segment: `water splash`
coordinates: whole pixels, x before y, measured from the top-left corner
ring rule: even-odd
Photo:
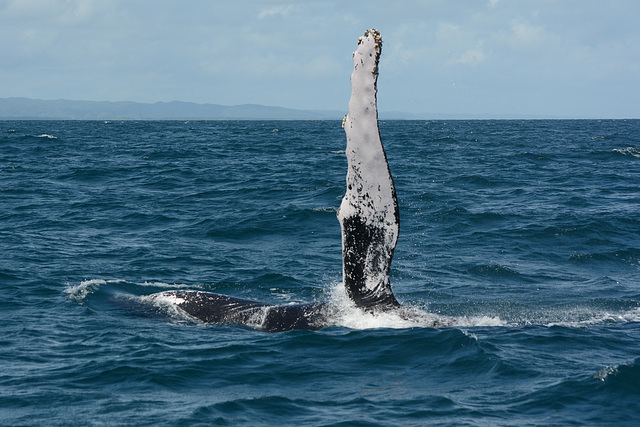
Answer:
[[[606,366],[593,376],[594,378],[604,382],[607,378],[608,376],[617,374],[618,372],[618,367],[616,366]]]
[[[335,283],[330,289],[330,302],[336,309],[331,320],[338,326],[354,329],[366,329],[387,328],[396,329],[419,328],[457,327],[492,326],[505,326],[508,324],[497,316],[449,316],[439,314],[429,311],[428,307],[419,307],[407,305],[391,310],[377,312],[363,310],[354,306],[352,302],[346,294],[342,283]]]
[[[101,279],[91,279],[89,280],[83,280],[80,284],[73,286],[69,286],[63,291],[68,295],[69,299],[73,300],[81,304],[85,299],[89,295],[96,292],[101,286],[107,284],[108,281]]]

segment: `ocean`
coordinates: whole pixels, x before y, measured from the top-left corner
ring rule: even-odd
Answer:
[[[201,324],[170,306],[152,303],[150,294],[173,289],[202,290],[278,304],[331,300],[345,303],[341,282],[341,238],[336,213],[345,189],[345,135],[338,121],[0,121],[0,424],[13,426],[66,425],[193,425],[496,426],[637,425],[640,409],[640,120],[444,120],[379,122],[400,205],[400,235],[390,275],[397,300],[429,315],[455,317],[454,326],[438,328],[388,315],[370,315],[345,306],[337,327],[269,333],[243,326]]]

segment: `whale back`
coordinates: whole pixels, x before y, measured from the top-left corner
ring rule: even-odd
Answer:
[[[342,232],[343,270],[343,279],[347,294],[357,306],[367,308],[381,308],[399,305],[392,292],[389,278],[391,264],[399,233],[399,213],[395,188],[381,140],[378,126],[377,91],[378,65],[382,47],[382,40],[378,30],[368,30],[358,41],[358,48],[353,54],[354,69],[351,78],[352,90],[348,113],[343,122],[347,140],[346,151],[348,166],[346,181],[347,189],[340,206],[338,214]]]

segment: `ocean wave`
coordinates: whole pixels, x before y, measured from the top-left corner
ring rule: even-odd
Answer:
[[[613,152],[620,154],[624,156],[629,156],[637,158],[640,158],[640,147],[625,147],[627,148],[619,149],[613,149]]]
[[[606,253],[576,253],[569,256],[570,261],[577,263],[582,263],[589,264],[595,262],[614,262],[636,266],[640,265],[640,250],[633,248],[627,248],[629,249],[618,250]]]
[[[552,326],[575,327],[579,328],[590,327],[615,323],[628,323],[640,321],[640,307],[628,310],[617,311],[611,310],[600,310],[596,308],[586,307],[577,307],[572,309],[556,311],[550,311],[550,317],[563,317],[563,319],[549,319],[545,326]]]
[[[516,271],[508,267],[497,264],[489,264],[487,265],[479,265],[472,267],[467,270],[467,273],[478,276],[483,277],[495,279],[522,279],[525,277]]]
[[[526,392],[508,399],[504,402],[510,409],[523,415],[528,414],[536,417],[553,407],[553,417],[544,417],[542,424],[554,424],[559,414],[563,413],[574,414],[580,413],[581,424],[592,425],[607,425],[612,424],[631,425],[635,424],[635,418],[631,415],[640,408],[638,397],[638,384],[640,380],[640,357],[632,362],[606,366],[593,374],[585,373],[561,378],[547,385],[538,386],[532,391]],[[622,423],[613,420],[627,420]]]

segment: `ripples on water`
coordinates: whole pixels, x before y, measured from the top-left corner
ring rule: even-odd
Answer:
[[[339,122],[0,122],[0,283],[5,294],[0,304],[3,333],[0,339],[0,423],[8,425],[67,424],[262,424],[499,425],[634,424],[640,409],[640,289],[637,278],[640,267],[640,121],[546,121],[381,122],[381,131],[400,201],[401,233],[392,271],[395,294],[416,315],[410,318],[367,316],[345,306],[340,288],[340,230],[335,214],[344,190],[344,135]],[[341,327],[271,334],[234,326],[197,324],[170,305],[149,305],[146,295],[175,288],[198,289],[282,304],[329,299],[341,305]],[[425,327],[434,317],[453,320],[450,327],[439,329]]]

